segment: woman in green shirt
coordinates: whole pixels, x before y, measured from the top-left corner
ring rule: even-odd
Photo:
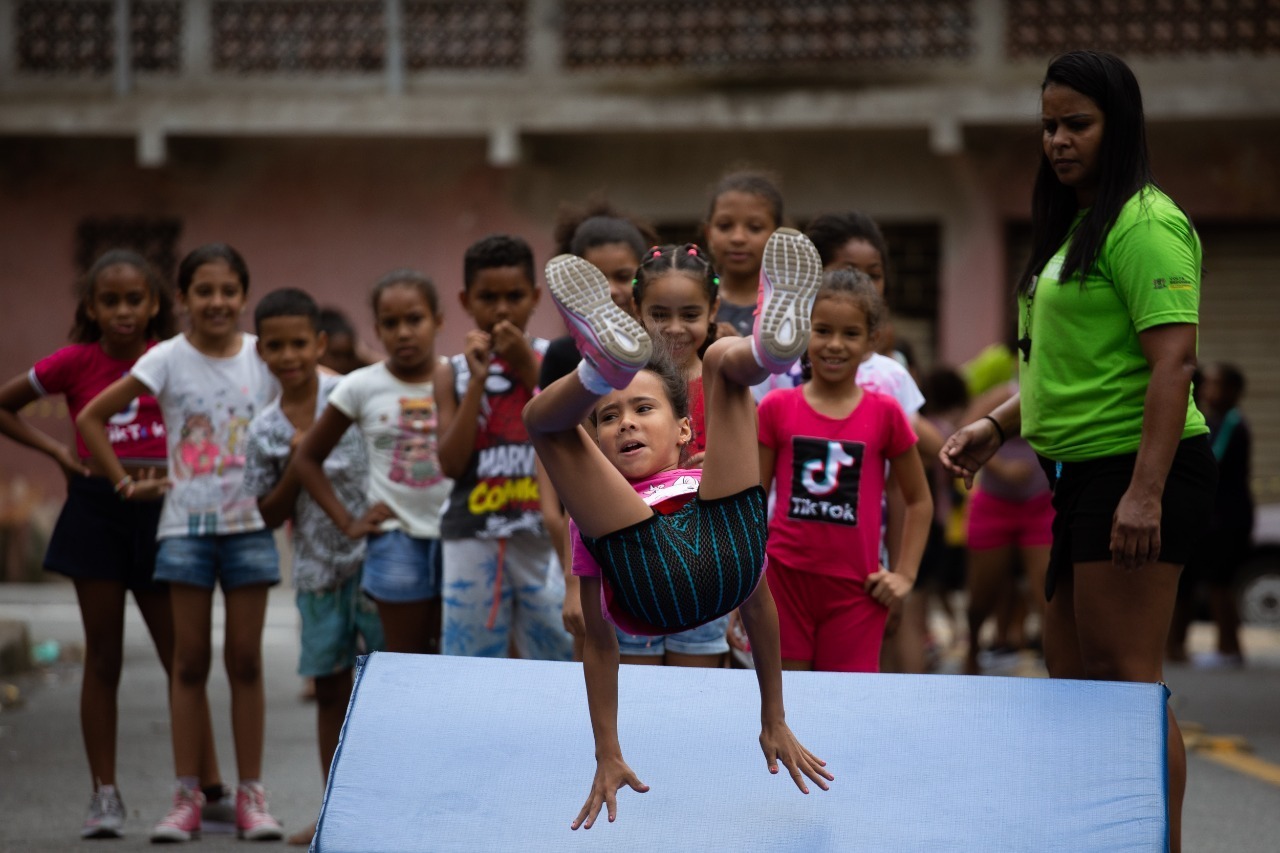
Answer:
[[[1187,216],[1155,183],[1151,175],[1140,91],[1132,71],[1116,56],[1080,50],[1053,59],[1042,86],[1042,154],[1032,202],[1033,250],[1018,286],[1020,394],[950,437],[940,454],[945,467],[968,482],[1008,436],[1020,434],[1035,448],[1054,488],[1054,538],[1046,587],[1044,648],[1051,677],[1161,682],[1163,654],[1180,572],[1210,515],[1216,472],[1203,417],[1191,401],[1191,380],[1196,361],[1201,252],[1198,238]],[[1186,768],[1181,735],[1170,710],[1168,733],[1170,850],[1180,850],[1180,820]]]

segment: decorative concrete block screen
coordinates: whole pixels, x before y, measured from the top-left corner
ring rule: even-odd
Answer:
[[[1184,0],[1130,0],[1121,4],[1112,0],[1011,0],[1007,1],[1006,47],[1008,58],[1047,59],[1074,45],[1115,53],[1127,58],[1250,53],[1259,55],[1280,53],[1280,4],[1273,2],[1188,2]]]
[[[617,821],[574,832],[568,827],[587,796],[594,773],[593,744],[580,665],[375,653],[360,667],[312,849],[320,853],[511,850],[550,851],[985,851],[1162,851],[1168,818],[1165,785],[1165,689],[1159,685],[974,677],[786,673],[784,680],[788,723],[836,776],[829,792],[799,793],[785,773],[769,776],[759,746],[759,701],[754,672],[625,666],[620,675],[619,729],[626,760],[651,790],[644,794],[620,791]]]
[[[971,2],[967,0],[793,0],[720,0],[635,3],[622,0],[563,0],[565,65],[572,69],[662,68],[687,70],[747,67],[797,68],[806,65],[826,70],[848,64],[968,58],[973,51]]]

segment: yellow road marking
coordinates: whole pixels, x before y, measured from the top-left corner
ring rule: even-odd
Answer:
[[[1208,760],[1235,771],[1280,787],[1280,765],[1262,759],[1252,754],[1251,748],[1245,739],[1239,736],[1214,736],[1203,733],[1203,727],[1189,723],[1185,728],[1184,741],[1187,749]]]

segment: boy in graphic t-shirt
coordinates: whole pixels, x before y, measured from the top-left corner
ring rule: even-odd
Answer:
[[[533,448],[520,415],[532,397],[547,340],[527,336],[525,329],[539,298],[530,247],[519,238],[496,234],[475,243],[465,252],[462,305],[478,326],[467,334],[464,353],[454,355],[438,375],[441,467],[455,483],[442,516],[443,564],[442,652],[451,655],[505,657],[512,644],[522,658],[570,660],[573,640],[563,626],[564,579],[542,521]]]

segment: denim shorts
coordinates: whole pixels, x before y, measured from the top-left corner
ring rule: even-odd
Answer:
[[[730,650],[726,638],[729,616],[725,615],[702,625],[677,633],[660,636],[630,635],[616,628],[620,655],[643,656],[660,656],[667,652],[689,655],[709,655],[726,653]]]
[[[275,585],[280,582],[279,560],[272,533],[268,529],[238,534],[170,537],[160,540],[156,558],[155,580],[186,584],[212,590],[219,581],[224,591],[257,584]]]
[[[441,557],[439,540],[413,537],[400,530],[393,530],[368,537],[363,573],[362,589],[375,600],[391,603],[415,602],[440,597]]]
[[[384,650],[384,636],[376,605],[360,588],[360,578],[357,574],[331,590],[296,592],[296,602],[302,622],[298,675],[305,677],[325,677],[353,669],[357,655]]]

